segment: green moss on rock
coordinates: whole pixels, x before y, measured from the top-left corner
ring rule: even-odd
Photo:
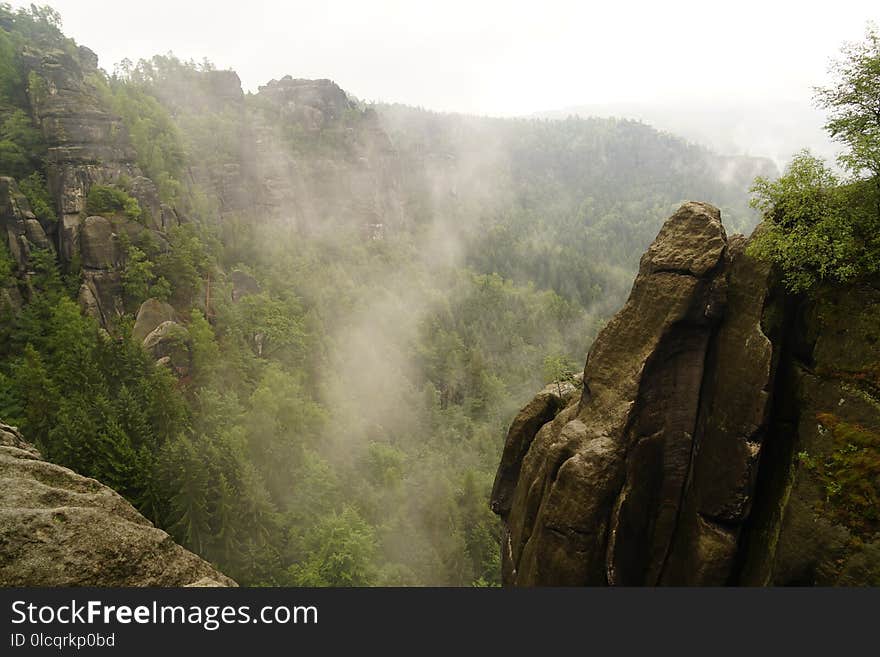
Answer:
[[[802,464],[815,472],[825,491],[825,499],[821,510],[838,522],[844,525],[856,535],[869,536],[880,530],[880,433],[859,425],[842,421],[836,415],[829,413],[819,413],[816,418],[820,426],[831,433],[832,450],[826,459],[815,459],[805,452],[800,454]]]

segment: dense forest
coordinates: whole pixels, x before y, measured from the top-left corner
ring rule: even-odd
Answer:
[[[19,427],[50,459],[113,486],[158,526],[244,585],[498,585],[500,525],[486,506],[505,431],[515,410],[544,384],[570,377],[582,364],[598,325],[623,302],[640,255],[666,217],[686,198],[710,199],[722,208],[728,232],[750,231],[758,215],[749,205],[748,188],[755,175],[776,176],[768,160],[723,157],[637,122],[606,119],[524,120],[445,115],[398,105],[365,105],[328,81],[278,80],[245,94],[235,73],[165,55],[103,71],[90,53],[62,34],[60,17],[49,8],[16,9],[0,5],[0,169],[10,206],[29,208],[48,240],[0,238],[0,418]],[[81,209],[70,213],[57,111],[76,117],[105,113],[119,121],[106,148],[131,153],[131,164],[82,186]],[[109,264],[89,265],[85,226],[111,225],[114,254]],[[169,316],[161,355],[146,349],[141,324],[150,311]],[[110,313],[98,288],[99,313],[83,294],[111,275],[119,277]],[[63,248],[70,221],[80,224],[80,252]],[[152,182],[158,201],[144,196],[142,179]],[[48,78],[61,69],[67,88]],[[61,90],[74,100],[58,110]]]

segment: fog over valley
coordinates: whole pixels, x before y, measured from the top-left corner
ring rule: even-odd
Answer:
[[[794,3],[599,3],[213,2],[55,0],[51,6],[0,3],[0,449],[10,484],[0,506],[12,520],[0,526],[0,585],[478,586],[568,584],[860,583],[874,577],[877,485],[875,288],[880,181],[875,120],[858,109],[880,92],[874,3],[843,0],[833,10]],[[821,522],[827,531],[795,555],[799,530]],[[118,555],[100,570],[89,562],[101,550]]]

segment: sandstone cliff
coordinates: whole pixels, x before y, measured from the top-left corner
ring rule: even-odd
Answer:
[[[197,556],[178,545],[163,531],[156,528],[119,495],[94,479],[83,477],[68,469],[42,460],[39,453],[12,427],[0,423],[0,586],[235,586],[234,582]]]
[[[790,298],[777,287],[769,267],[746,255],[747,240],[741,236],[727,237],[717,208],[702,203],[686,203],[667,221],[644,257],[627,303],[598,336],[586,360],[582,394],[565,404],[542,393],[521,411],[509,431],[490,504],[505,525],[502,549],[504,583],[511,585],[607,585],[838,584],[880,582],[880,541],[877,504],[880,487],[880,403],[878,393],[880,291],[867,285],[845,290],[824,290],[810,299]]]
[[[46,161],[47,182],[59,221],[39,223],[11,178],[0,180],[0,228],[6,228],[1,234],[19,266],[18,277],[25,289],[31,248],[56,248],[60,260],[68,271],[81,270],[82,280],[78,299],[83,309],[109,328],[123,311],[121,273],[125,257],[120,241],[121,235],[136,239],[147,230],[157,244],[165,244],[164,231],[180,222],[176,210],[160,202],[156,185],[146,177],[136,163],[136,155],[123,122],[109,110],[94,81],[99,74],[96,55],[85,47],[55,48],[34,44],[25,47],[19,54],[17,62],[28,81],[26,103],[33,123],[40,131],[47,146]],[[120,215],[112,217],[87,216],[86,197],[94,185],[124,185],[143,210],[139,223]]]

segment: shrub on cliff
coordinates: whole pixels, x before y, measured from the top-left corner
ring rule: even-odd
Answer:
[[[131,220],[141,219],[142,211],[138,201],[122,190],[115,187],[102,185],[93,185],[89,190],[86,201],[86,212],[90,215],[112,215],[118,213],[122,213]]]
[[[39,171],[35,171],[27,177],[19,181],[19,188],[28,200],[32,210],[37,218],[50,221],[58,221],[54,207],[54,202],[48,190],[44,176]]]
[[[842,50],[843,57],[832,65],[831,71],[837,77],[834,85],[816,90],[817,104],[830,113],[825,128],[833,139],[842,143],[847,148],[838,159],[840,166],[851,175],[845,183],[822,161],[804,151],[798,154],[788,166],[785,174],[774,182],[760,177],[754,183],[752,205],[763,212],[766,221],[763,229],[756,234],[750,247],[752,254],[772,261],[780,267],[787,287],[794,292],[807,291],[820,281],[845,282],[880,273],[880,113],[877,108],[877,100],[880,95],[880,34],[870,25],[863,43],[847,44]]]
[[[824,162],[804,151],[795,157],[781,177],[774,181],[759,177],[752,188],[753,196],[752,205],[764,213],[765,223],[755,235],[750,246],[750,254],[774,262],[781,270],[785,284],[792,292],[806,292],[823,280],[841,283],[878,273],[880,269],[880,236],[878,232],[878,217],[871,210],[865,182],[842,183]]]

